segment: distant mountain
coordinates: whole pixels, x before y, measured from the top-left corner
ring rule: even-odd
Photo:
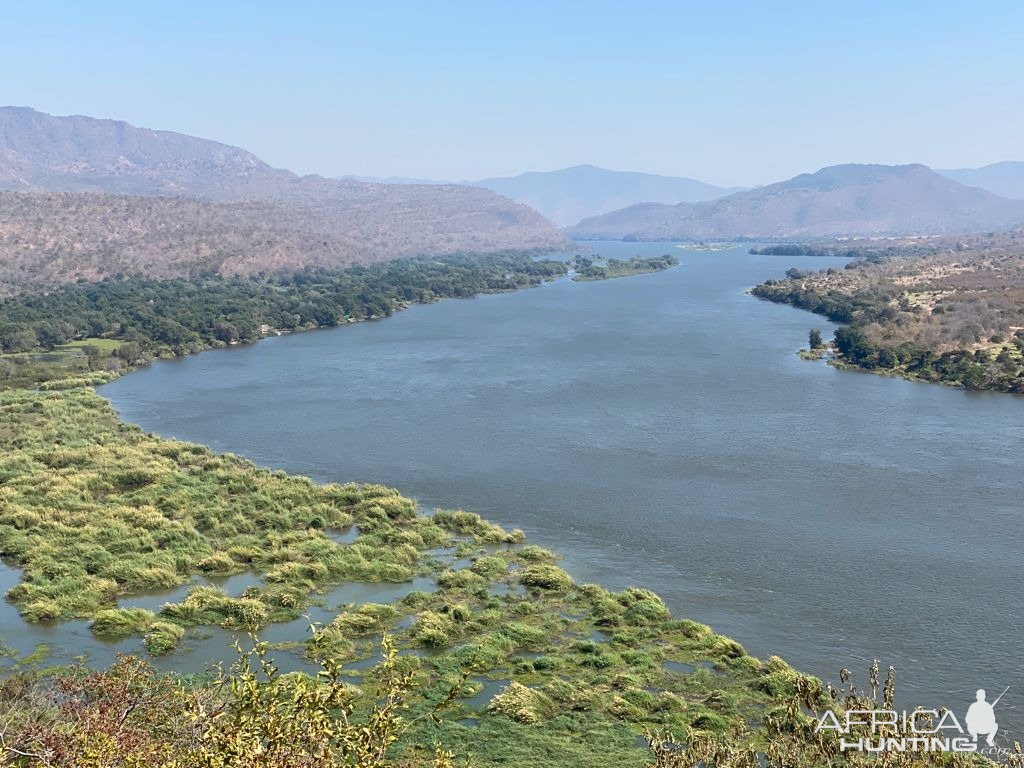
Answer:
[[[974,169],[938,170],[940,174],[966,185],[979,187],[1001,196],[1013,199],[1024,199],[1024,161],[1005,161]]]
[[[489,178],[470,183],[491,190],[532,207],[557,224],[564,226],[572,225],[584,218],[598,215],[640,202],[672,203],[706,201],[721,197],[737,190],[723,188],[685,177],[673,177],[633,172],[613,171],[589,165],[578,166],[549,172],[530,172],[512,177]]]
[[[312,267],[337,267],[404,256],[542,249],[564,244],[560,234],[534,211],[487,193],[490,205],[480,199],[480,189],[450,187],[441,206],[432,187],[412,187],[381,191],[379,186],[364,185],[361,197],[347,189],[342,205],[327,197],[319,204],[263,199],[217,202],[184,197],[132,196],[82,192],[32,193],[0,192],[0,295],[53,286],[80,279],[95,280],[122,275],[143,275],[160,279],[215,272],[225,275],[245,275]],[[439,213],[436,220],[424,220],[431,210]]]
[[[125,122],[80,116],[56,117],[25,107],[0,107],[0,189],[15,191],[93,191],[145,195],[179,195],[214,198],[235,198],[269,192],[279,186],[292,183],[298,178],[289,172],[273,169],[253,154],[229,145],[172,132],[137,128]]]
[[[473,182],[465,181],[440,180],[432,179],[392,176],[386,177],[370,176],[346,175],[336,178],[341,181],[355,181],[380,184],[421,185],[450,185],[455,184],[459,185],[474,186]]]
[[[1024,202],[1001,198],[989,192],[955,182],[921,165],[890,166],[878,165],[839,165],[709,202],[675,205],[641,204],[585,220],[568,231],[576,239],[695,240],[748,238],[755,239],[815,238],[956,233],[1005,228],[1024,223]]]
[[[528,172],[512,177],[497,177],[474,181],[451,182],[401,177],[371,177],[347,176],[342,179],[391,184],[439,184],[456,183],[485,188],[531,207],[560,226],[571,226],[584,218],[598,215],[640,202],[678,203],[712,200],[740,190],[742,188],[723,188],[685,177],[674,177],[634,172],[613,171],[590,165],[580,165],[564,169],[545,172]]]
[[[565,246],[565,237],[534,210],[484,189],[465,186],[402,186],[333,180],[274,169],[249,152],[224,144],[170,132],[137,128],[124,122],[83,117],[55,117],[23,107],[0,107],[0,189],[20,194],[4,197],[0,222],[0,262],[21,264],[15,285],[32,288],[35,276],[48,285],[78,275],[114,274],[102,261],[129,263],[143,274],[182,274],[195,259],[232,273],[314,265],[328,266],[380,260],[406,255],[555,248]],[[204,204],[178,204],[172,201],[141,202],[117,195],[195,198]],[[63,273],[45,265],[47,260],[67,266]],[[198,254],[187,251],[185,242],[201,250]],[[269,236],[261,246],[260,232]]]

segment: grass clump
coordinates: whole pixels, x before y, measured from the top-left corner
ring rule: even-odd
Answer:
[[[22,580],[8,595],[28,621],[39,622],[78,617],[91,618],[113,607],[119,594],[176,587],[195,574],[228,574],[251,568],[268,585],[243,599],[203,593],[167,610],[164,616],[184,625],[207,623],[238,627],[251,626],[300,611],[318,586],[342,581],[403,582],[414,578],[424,548],[443,542],[449,534],[430,519],[416,517],[416,503],[381,485],[316,485],[307,479],[261,469],[232,454],[215,454],[205,447],[153,437],[119,421],[109,403],[87,389],[53,391],[0,391],[0,475],[5,493],[0,508],[0,553],[22,571]],[[338,545],[323,530],[357,524],[362,532],[356,545]],[[471,516],[463,524],[485,537],[494,533],[487,523]]]
[[[330,623],[329,627],[336,630],[346,637],[357,637],[382,632],[386,624],[398,616],[399,612],[393,606],[371,603],[367,603],[340,614]]]
[[[441,573],[438,577],[438,585],[444,590],[464,590],[472,592],[478,591],[486,588],[488,584],[488,580],[473,570],[469,569],[460,569],[453,571],[449,570]]]
[[[568,589],[573,585],[573,581],[569,574],[557,566],[551,565],[532,565],[522,570],[519,576],[519,580],[524,586],[548,590],[563,591]]]
[[[145,632],[153,622],[155,616],[151,611],[140,608],[130,608],[128,609],[109,609],[101,611],[93,618],[90,627],[94,634],[107,637],[120,637]]]
[[[487,707],[487,711],[493,714],[502,715],[518,723],[529,725],[538,725],[551,719],[555,713],[555,706],[551,698],[541,691],[527,687],[513,680],[502,691],[495,695]]]
[[[164,621],[156,621],[151,624],[147,633],[144,638],[144,644],[148,652],[155,656],[166,655],[175,650],[183,638],[186,630],[180,625]]]

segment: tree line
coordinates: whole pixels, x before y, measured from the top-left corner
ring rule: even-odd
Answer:
[[[109,279],[93,283],[83,281],[45,293],[17,295],[0,301],[0,380],[26,378],[17,366],[39,366],[40,354],[81,339],[116,340],[121,343],[107,355],[92,354],[93,360],[113,369],[155,357],[188,354],[208,347],[255,341],[271,331],[291,331],[334,326],[350,322],[387,316],[406,305],[529,287],[567,273],[567,264],[513,253],[490,255],[452,255],[434,258],[409,258],[332,270],[313,268],[294,272],[253,277],[225,277],[213,273],[192,279],[155,280],[147,278]]]

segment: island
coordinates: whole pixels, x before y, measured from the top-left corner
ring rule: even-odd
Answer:
[[[572,279],[578,282],[595,281],[619,278],[662,271],[678,265],[678,259],[670,254],[665,254],[657,257],[647,257],[635,256],[628,259],[605,258],[605,259],[576,255],[573,262],[574,274]]]

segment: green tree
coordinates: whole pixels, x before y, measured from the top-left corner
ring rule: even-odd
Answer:
[[[824,344],[821,332],[817,329],[811,329],[809,333],[809,343],[811,350],[823,348]]]

